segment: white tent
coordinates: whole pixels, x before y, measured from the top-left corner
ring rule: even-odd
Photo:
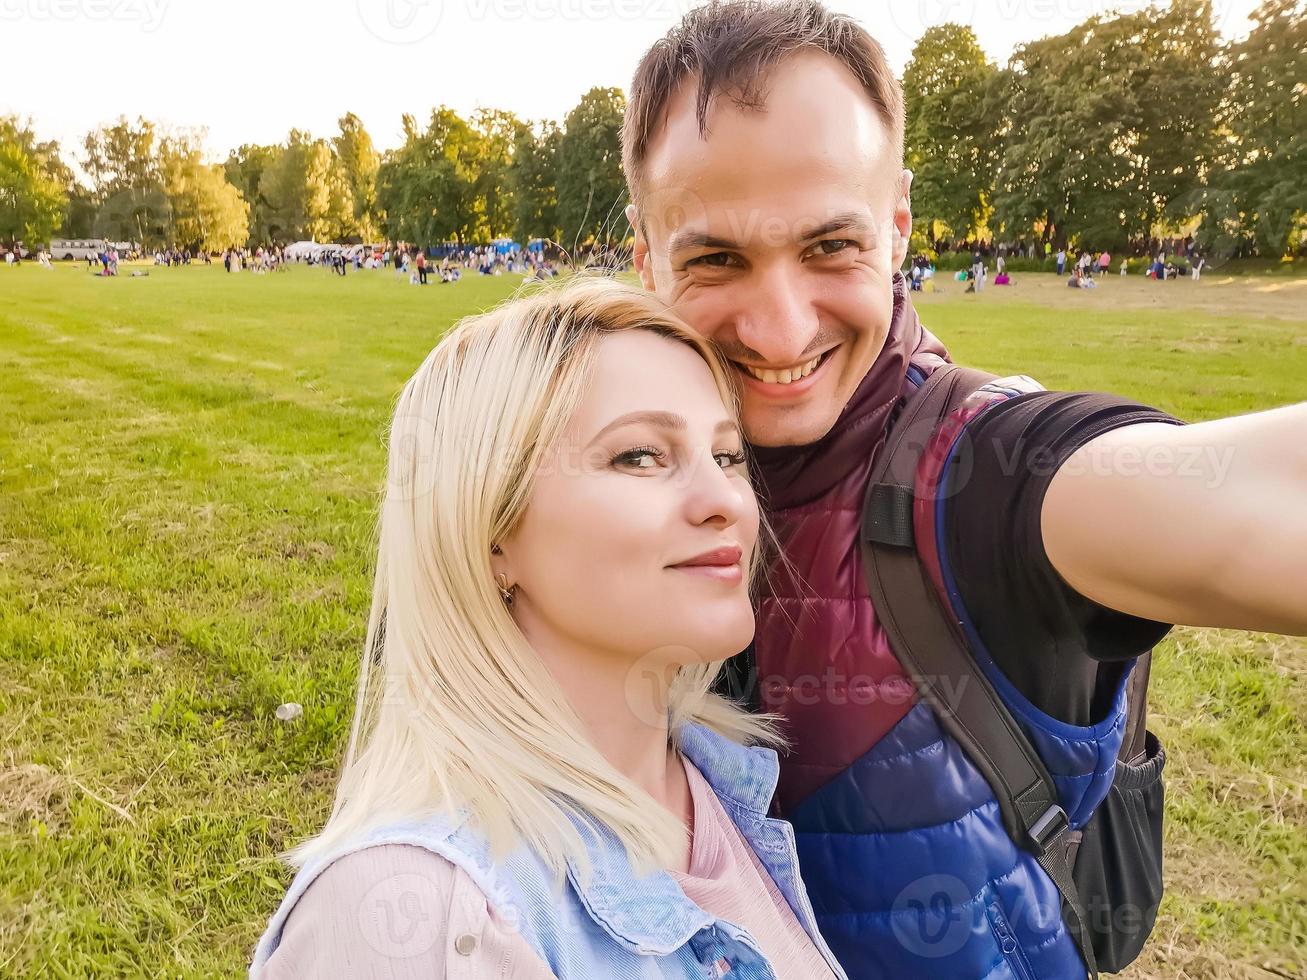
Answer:
[[[312,241],[301,241],[292,244],[286,247],[285,252],[286,258],[291,261],[301,261],[316,253],[323,247]]]

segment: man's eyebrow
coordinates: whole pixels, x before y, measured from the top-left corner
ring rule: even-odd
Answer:
[[[689,427],[684,417],[674,413],[662,411],[643,411],[629,413],[619,417],[608,424],[595,435],[591,442],[596,442],[608,433],[621,427],[636,424],[645,424],[676,431],[683,431]],[[732,420],[725,419],[718,422],[714,429],[715,434],[727,432],[741,433],[738,424]]]
[[[866,220],[863,214],[853,211],[838,213],[830,219],[805,232],[799,240],[808,241],[823,237],[835,232],[851,230],[860,231],[866,227]]]
[[[794,224],[798,242],[812,241],[835,232],[850,230],[861,231],[867,227],[865,215],[855,211],[839,213],[808,230],[802,218]],[[672,253],[693,248],[707,248],[737,251],[744,247],[738,242],[694,229],[686,229],[675,233],[668,239],[667,252]]]
[[[675,252],[692,248],[712,248],[730,250],[738,250],[741,246],[732,240],[708,234],[704,232],[695,230],[683,230],[675,233],[670,237],[667,247],[668,252]]]

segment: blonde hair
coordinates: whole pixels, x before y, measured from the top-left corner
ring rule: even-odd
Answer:
[[[282,855],[298,867],[378,824],[445,813],[452,816],[464,808],[497,857],[524,841],[561,877],[569,859],[588,874],[584,842],[573,818],[586,825],[602,824],[621,841],[636,868],[665,867],[686,843],[683,823],[608,762],[591,740],[566,694],[524,638],[498,592],[490,563],[491,546],[512,532],[532,496],[533,476],[563,432],[583,397],[599,342],[609,333],[646,329],[695,349],[709,367],[729,411],[738,412],[737,394],[719,355],[647,293],[603,279],[578,278],[561,288],[546,289],[459,322],[431,352],[400,394],[390,431],[388,481],[378,525],[378,556],[351,733],[331,815],[322,831]],[[669,730],[694,721],[738,742],[780,744],[775,715],[752,715],[710,690],[722,661],[678,667],[669,692]]]

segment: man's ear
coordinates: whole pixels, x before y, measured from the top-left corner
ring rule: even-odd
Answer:
[[[632,259],[636,271],[644,288],[649,291],[654,291],[654,282],[649,259],[648,243],[640,227],[636,204],[632,203],[625,208],[625,214],[633,230],[634,240]]]
[[[893,224],[893,238],[892,259],[894,271],[900,269],[905,261],[909,246],[912,229],[912,222],[910,189],[913,177],[912,172],[905,168],[900,175],[898,194],[892,218]]]

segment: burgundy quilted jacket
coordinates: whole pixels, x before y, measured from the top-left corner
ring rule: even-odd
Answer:
[[[895,275],[894,312],[884,348],[830,432],[817,443],[798,447],[755,448],[760,488],[787,563],[773,565],[760,605],[755,646],[761,708],[783,714],[792,749],[782,765],[777,797],[780,814],[846,769],[881,739],[913,707],[914,694],[880,627],[864,584],[858,540],[861,506],[872,460],[903,397],[949,357],[942,344],[921,325],[908,297],[905,278]]]

